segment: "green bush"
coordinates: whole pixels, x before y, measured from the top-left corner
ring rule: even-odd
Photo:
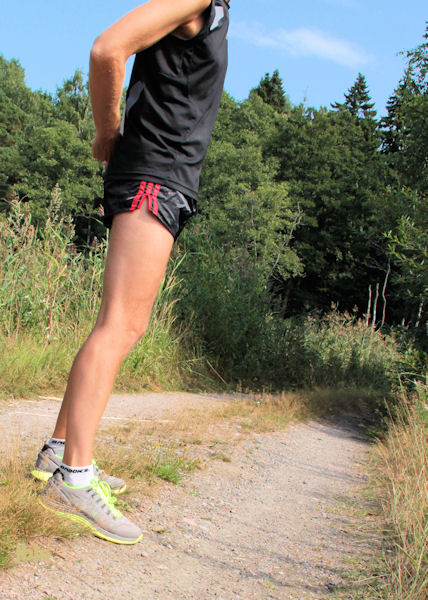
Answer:
[[[241,255],[241,260],[232,259],[208,242],[203,252],[188,254],[180,268],[180,301],[176,307],[180,320],[186,322],[210,362],[223,379],[233,385],[240,382],[244,387],[277,389],[286,388],[337,387],[361,389],[378,394],[380,405],[398,382],[398,374],[411,368],[412,353],[406,356],[399,351],[395,335],[381,332],[355,315],[339,313],[334,307],[327,315],[314,314],[284,320],[272,311],[272,303],[265,285],[261,285],[256,265],[246,264]]]

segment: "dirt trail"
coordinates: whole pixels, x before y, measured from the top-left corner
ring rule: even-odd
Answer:
[[[140,600],[240,600],[329,598],[342,580],[342,574],[361,550],[361,542],[357,542],[347,525],[350,517],[343,513],[340,496],[351,494],[365,483],[361,462],[366,457],[367,446],[359,432],[359,421],[350,417],[334,423],[314,422],[292,426],[286,431],[265,434],[243,433],[238,428],[233,442],[227,446],[231,462],[210,461],[205,470],[189,474],[180,486],[164,483],[154,497],[143,497],[141,507],[132,517],[144,530],[143,542],[133,546],[118,546],[93,537],[56,542],[51,561],[21,563],[13,569],[0,575],[0,599],[5,600],[42,600],[48,597],[60,600],[102,600],[109,598]],[[104,427],[128,417],[153,420],[167,419],[183,408],[204,408],[231,401],[231,397],[170,393],[112,397],[103,422]],[[0,422],[6,432],[19,431],[25,442],[49,434],[60,404],[56,399],[42,399],[35,402],[14,402],[0,407]],[[2,435],[3,445],[7,443],[8,435]]]

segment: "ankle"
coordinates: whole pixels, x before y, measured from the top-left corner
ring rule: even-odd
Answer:
[[[70,447],[69,443],[67,447],[67,443],[66,441],[65,450],[63,456],[63,461],[66,465],[70,465],[74,468],[80,468],[80,465],[87,465],[92,464],[92,447],[90,452],[82,452],[82,448],[78,446],[73,448]]]
[[[58,457],[63,458],[64,454],[65,446],[65,439],[51,437],[47,443],[47,444],[54,452]]]
[[[64,482],[69,485],[79,487],[86,487],[90,485],[91,481],[95,474],[94,469],[94,465],[92,464],[84,466],[71,466],[63,462],[62,462],[59,468],[63,476]]]

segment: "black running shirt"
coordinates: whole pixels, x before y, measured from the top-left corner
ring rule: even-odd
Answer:
[[[173,188],[197,200],[200,173],[220,103],[228,61],[227,38],[229,19],[229,6],[226,0],[213,0],[204,13],[204,24],[202,30],[191,40],[182,40],[171,33],[148,49],[136,54],[121,125],[121,135],[110,160],[105,175],[105,179],[144,179]]]

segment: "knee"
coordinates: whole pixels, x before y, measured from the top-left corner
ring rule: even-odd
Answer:
[[[134,326],[123,329],[120,335],[120,343],[122,348],[125,353],[128,353],[144,336],[147,330],[147,326],[140,325],[142,326]]]
[[[124,334],[124,342],[128,349],[128,351],[140,341],[144,336],[147,330],[148,323],[144,322],[136,324],[125,329]]]
[[[131,323],[109,322],[97,323],[94,329],[94,333],[100,335],[101,339],[111,347],[115,347],[121,355],[125,356],[144,336],[147,330],[148,320],[141,320]]]

